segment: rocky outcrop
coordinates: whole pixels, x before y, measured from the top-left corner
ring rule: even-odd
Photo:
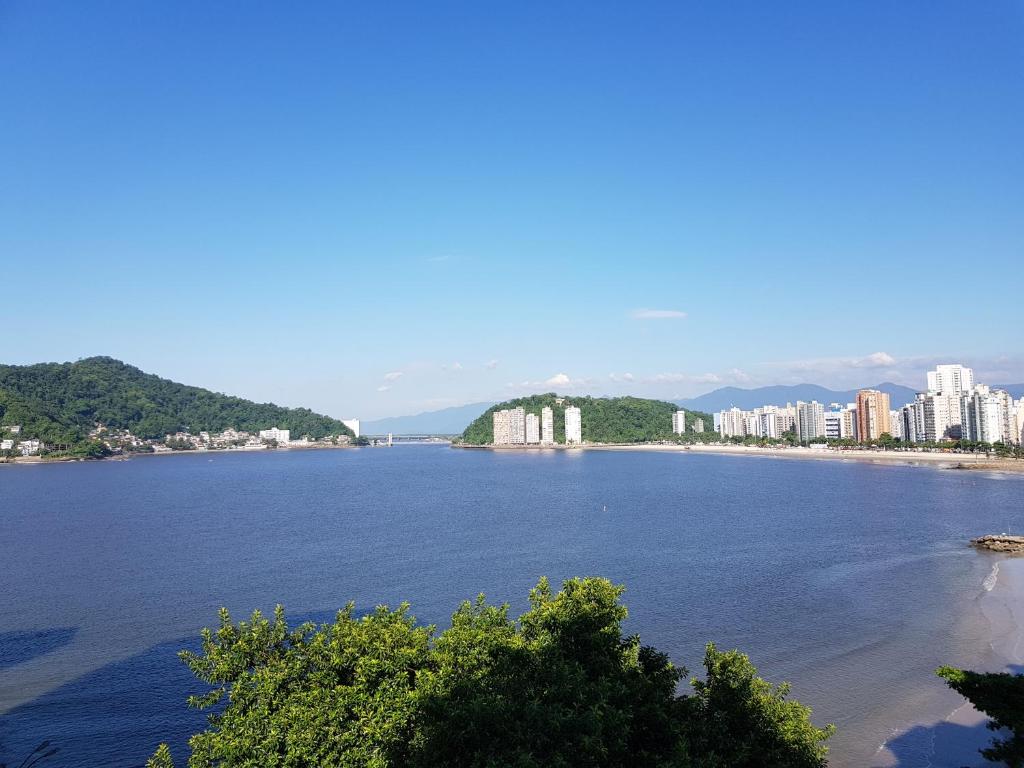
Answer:
[[[971,545],[978,548],[998,552],[1024,553],[1024,536],[1019,536],[1003,534],[990,534],[971,540]]]

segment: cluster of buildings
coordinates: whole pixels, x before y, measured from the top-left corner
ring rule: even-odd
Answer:
[[[765,405],[748,411],[737,408],[722,411],[715,416],[716,429],[723,438],[735,437],[782,438],[785,433],[792,433],[800,443],[823,440],[850,440],[864,443],[879,439],[885,434],[906,443],[935,443],[960,440],[1021,445],[1024,441],[1024,397],[1015,402],[1008,392],[975,383],[973,370],[958,364],[938,366],[927,374],[927,389],[916,394],[914,402],[892,409],[888,393],[870,389],[860,390],[853,403],[825,405],[816,401],[789,403],[784,406]]]
[[[528,413],[521,407],[493,412],[493,445],[555,445],[554,414],[552,407],[544,406],[540,415]],[[580,407],[569,405],[564,410],[565,445],[582,445],[582,424]],[[565,400],[559,398],[556,402],[560,406]]]
[[[0,428],[0,453],[15,453],[22,456],[29,456],[38,455],[44,447],[38,439],[20,439],[22,429],[20,425],[11,425]]]
[[[142,439],[126,429],[114,429],[98,425],[87,434],[90,439],[101,442],[115,454],[138,452],[163,452],[175,450],[215,450],[219,449],[254,450],[270,447],[313,447],[319,445],[346,445],[352,440],[347,436],[312,440],[306,437],[294,441],[288,429],[273,428],[252,433],[233,429],[228,429],[218,433],[202,431],[197,434],[182,432],[168,434],[161,440]],[[0,453],[7,455],[34,456],[49,448],[54,448],[37,439],[21,439],[22,429],[21,425],[0,426]],[[353,427],[347,423],[358,435],[358,420]]]

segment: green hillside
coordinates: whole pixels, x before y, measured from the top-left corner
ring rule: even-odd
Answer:
[[[672,415],[679,407],[669,402],[631,397],[610,398],[570,397],[560,398],[555,392],[510,400],[493,406],[470,424],[461,436],[461,442],[473,445],[485,445],[493,442],[493,412],[522,406],[526,412],[539,415],[545,406],[553,408],[555,439],[556,443],[564,443],[564,411],[566,406],[575,405],[581,409],[582,437],[586,443],[634,443],[676,439],[672,432]],[[692,430],[694,420],[702,418],[707,430],[712,429],[713,419],[710,414],[686,411],[687,430]]]
[[[137,436],[152,439],[180,431],[195,433],[202,431],[217,432],[230,428],[251,432],[276,426],[291,430],[294,436],[307,435],[316,438],[332,435],[352,435],[351,431],[339,421],[304,409],[291,409],[269,404],[260,404],[163,379],[108,357],[94,357],[71,363],[49,363],[26,366],[0,365],[0,425],[22,424],[22,437],[41,438],[44,442],[76,444],[82,441],[97,422],[111,428],[128,429]]]

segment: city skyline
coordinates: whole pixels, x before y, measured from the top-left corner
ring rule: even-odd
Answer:
[[[253,399],[372,419],[544,391],[679,399],[730,384],[743,387],[810,382],[845,389],[890,381],[907,385],[938,363],[960,359],[992,383],[1024,382],[1018,331],[989,281],[1018,284],[1024,273],[1023,104],[1019,96],[1021,8],[1014,3],[838,8],[800,2],[788,11],[757,4],[708,8],[653,4],[644,10],[591,4],[510,12],[445,4],[362,9],[358,15],[318,3],[282,14],[253,7],[241,19],[229,9],[185,2],[169,10],[115,2],[100,9],[16,2],[0,10],[0,96],[6,106],[0,145],[6,183],[0,191],[0,245],[18,319],[0,339],[0,363],[21,364],[108,355],[169,378]],[[857,283],[866,271],[886,278],[887,291]]]

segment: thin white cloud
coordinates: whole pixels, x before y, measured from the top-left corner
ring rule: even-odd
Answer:
[[[450,260],[451,256],[449,254],[433,256],[426,258],[426,261],[430,263],[441,263]]]
[[[392,382],[396,381],[405,374],[401,371],[393,371],[386,373],[383,377],[385,381]]]
[[[392,388],[388,385],[382,385],[378,387],[377,387],[376,391],[379,392],[385,392],[390,390]]]
[[[687,313],[679,310],[663,309],[654,309],[642,308],[632,310],[630,316],[634,319],[640,320],[653,319],[686,319]]]
[[[485,369],[493,370],[498,366],[499,362],[497,359],[493,359],[484,364]]]

